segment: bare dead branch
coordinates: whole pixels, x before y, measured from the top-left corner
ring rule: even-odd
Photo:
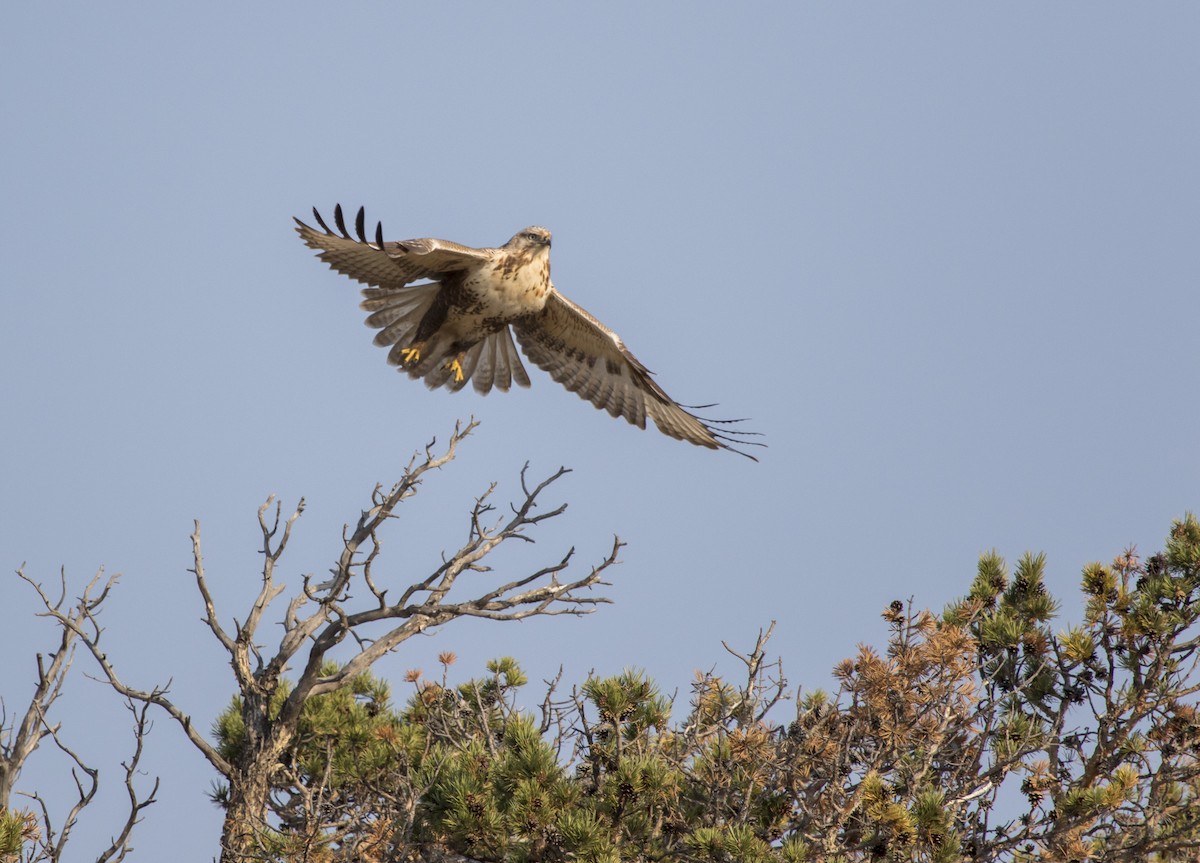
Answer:
[[[224,648],[228,651],[232,652],[234,648],[234,642],[220,625],[216,612],[214,602],[206,582],[201,544],[200,523],[196,519],[191,537],[193,552],[194,565],[190,571],[194,574],[199,592],[201,596],[205,611],[204,621]]]
[[[99,787],[99,771],[87,765],[78,754],[64,743],[56,729],[45,726],[50,736],[57,747],[73,761],[76,766],[72,770],[72,777],[76,786],[77,798],[64,819],[61,829],[56,832],[50,819],[48,808],[43,800],[36,793],[29,796],[40,804],[43,815],[43,851],[47,859],[53,861],[61,860],[66,844],[81,812],[92,802]]]
[[[133,848],[129,843],[134,828],[141,820],[141,812],[155,803],[160,784],[160,777],[155,777],[150,793],[142,800],[134,782],[143,752],[145,740],[151,728],[151,724],[148,719],[149,703],[136,704],[130,700],[127,705],[134,718],[134,730],[135,744],[133,753],[128,760],[121,763],[125,773],[124,781],[128,802],[128,815],[118,834],[111,843],[97,858],[97,863],[120,863]]]
[[[102,585],[99,594],[93,594],[104,574],[102,569],[85,587],[75,605],[65,610],[52,602],[39,585],[30,581],[46,609],[38,615],[50,617],[87,648],[101,669],[109,685],[123,697],[140,702],[156,704],[167,712],[182,728],[188,738],[223,775],[229,776],[230,765],[192,724],[191,718],[166,697],[167,689],[161,688],[145,691],[126,685],[121,679],[101,647],[101,640],[103,632],[96,615],[109,592],[119,579],[119,574],[109,577]]]
[[[61,693],[66,676],[74,660],[76,633],[60,626],[58,647],[49,656],[48,661],[40,652],[36,657],[37,677],[34,691],[19,723],[11,729],[5,721],[0,721],[0,812],[8,808],[13,788],[24,765],[43,738],[55,730],[45,722],[45,717]],[[39,585],[24,572],[24,564],[15,572],[19,578],[32,586],[42,599],[60,612],[65,605],[66,589],[65,572],[60,570],[60,595],[53,603]]]

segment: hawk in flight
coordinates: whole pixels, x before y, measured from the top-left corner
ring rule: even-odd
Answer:
[[[528,358],[571,391],[644,430],[647,417],[668,436],[713,449],[728,449],[753,458],[735,445],[761,445],[741,438],[751,433],[727,428],[732,421],[703,420],[670,398],[616,334],[556,290],[550,279],[551,232],[536,226],[523,229],[500,248],[475,248],[431,238],[384,242],[381,223],[377,223],[373,240],[364,233],[364,210],[360,207],[355,221],[356,237],[349,235],[340,205],[334,208],[335,233],[313,208],[320,231],[296,219],[298,235],[333,269],[366,285],[361,308],[369,313],[365,323],[378,330],[373,342],[389,349],[388,361],[430,387],[459,391],[470,380],[478,393],[509,389],[513,381],[527,388],[530,382],[513,341],[513,332]]]

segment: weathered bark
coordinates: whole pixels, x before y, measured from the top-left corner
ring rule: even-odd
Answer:
[[[270,789],[270,773],[273,765],[263,763],[263,759],[259,758],[230,779],[228,801],[222,830],[220,863],[246,863],[265,859],[262,837]]]
[[[275,675],[264,675],[247,691],[243,691],[241,715],[245,730],[245,740],[240,755],[227,776],[229,789],[221,840],[221,863],[243,863],[266,859],[263,833],[266,822],[273,775],[277,772],[281,758],[294,738],[296,723],[285,723],[270,715],[270,708],[280,681]]]

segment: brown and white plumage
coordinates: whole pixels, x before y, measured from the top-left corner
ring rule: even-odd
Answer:
[[[513,331],[528,358],[573,393],[643,429],[649,417],[664,434],[704,447],[730,449],[752,458],[730,444],[752,444],[737,436],[750,433],[717,429],[692,413],[670,398],[614,332],[555,290],[550,278],[550,231],[537,226],[524,229],[499,248],[474,248],[432,238],[384,242],[380,223],[372,240],[366,239],[363,209],[357,211],[355,238],[347,231],[340,206],[335,207],[336,234],[313,209],[320,231],[296,219],[301,239],[335,270],[367,285],[361,307],[369,313],[365,323],[378,330],[374,343],[389,348],[388,361],[434,388],[462,389],[469,379],[482,395],[494,388],[507,392],[513,382],[528,388],[530,383],[512,339]]]

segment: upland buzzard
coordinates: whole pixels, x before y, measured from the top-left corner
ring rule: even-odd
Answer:
[[[372,240],[364,234],[364,209],[358,209],[355,225],[357,237],[350,236],[339,204],[334,211],[336,234],[313,209],[320,231],[296,219],[298,234],[332,268],[366,285],[361,308],[369,313],[365,323],[378,330],[373,342],[389,349],[388,361],[432,388],[462,389],[469,380],[481,395],[495,388],[506,392],[514,381],[525,388],[530,383],[512,339],[513,332],[528,358],[571,391],[644,430],[648,416],[665,435],[712,449],[728,449],[753,458],[735,447],[754,443],[740,438],[750,433],[727,428],[730,421],[703,420],[670,398],[616,334],[556,290],[550,279],[551,232],[541,227],[526,227],[499,248],[475,248],[431,238],[384,242],[379,222]]]

